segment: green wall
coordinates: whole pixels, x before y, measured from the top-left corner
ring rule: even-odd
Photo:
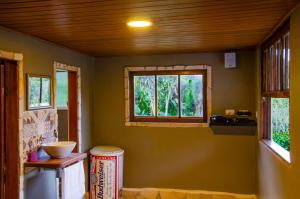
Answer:
[[[82,104],[82,118],[83,118],[81,126],[82,132],[82,150],[85,151],[89,149],[92,145],[92,140],[91,136],[92,128],[92,118],[93,82],[92,77],[95,61],[94,57],[87,56],[68,49],[45,41],[18,33],[4,28],[0,28],[0,49],[6,51],[23,53],[24,75],[27,73],[49,75],[52,76],[53,70],[53,65],[54,61],[77,66],[81,68]],[[25,189],[25,199],[34,199],[36,198],[51,199],[55,198],[56,189],[54,185],[55,181],[55,176],[53,172],[45,171],[38,172],[34,171],[25,175],[25,181],[24,185]]]
[[[212,107],[213,113],[224,113],[225,108],[248,109],[253,112],[255,111],[255,82],[254,78],[255,62],[255,51],[241,51],[237,53],[239,69],[224,69],[223,53],[181,54],[101,58],[97,59],[94,76],[96,81],[94,89],[94,124],[93,139],[95,145],[115,145],[125,149],[124,182],[124,187],[157,187],[210,190],[243,193],[255,193],[256,185],[256,136],[226,135],[215,135],[210,128],[168,128],[146,127],[125,127],[124,89],[123,70],[124,66],[146,66],[179,65],[207,64],[212,66]]]
[[[49,42],[32,37],[3,28],[0,27],[0,49],[5,51],[18,52],[23,54],[24,71],[24,75],[28,73],[48,75],[52,76],[53,70],[53,65],[54,61],[56,61],[70,65],[77,66],[81,68],[81,72],[82,112],[82,116],[85,120],[82,120],[82,147],[83,151],[84,151],[91,147],[91,137],[90,137],[92,129],[92,122],[91,115],[92,117],[93,83],[92,76],[95,62],[95,58],[88,56],[54,44]]]
[[[258,149],[258,195],[260,199],[295,199],[300,198],[299,188],[300,186],[300,135],[299,131],[300,127],[300,87],[300,18],[300,7],[291,15],[290,30],[291,42],[290,50],[291,54],[290,67],[290,123],[291,149],[291,158],[292,162],[290,164],[283,160],[277,155],[263,144],[259,142]],[[259,77],[259,70],[260,64],[258,64],[257,76]],[[260,90],[258,88],[258,101],[259,99],[259,94]],[[261,84],[257,80],[258,83],[257,88]]]

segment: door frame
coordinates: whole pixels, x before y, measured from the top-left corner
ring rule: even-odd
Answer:
[[[56,70],[59,69],[75,72],[77,73],[77,94],[78,98],[77,100],[78,104],[77,108],[78,112],[77,117],[77,129],[78,129],[77,133],[78,141],[77,139],[78,148],[78,152],[80,153],[82,152],[81,139],[81,77],[80,68],[78,67],[65,64],[55,61],[54,60],[53,71],[53,101],[54,107],[57,111],[56,96]]]
[[[17,77],[18,85],[18,106],[19,104],[18,113],[18,127],[19,129],[17,138],[18,136],[19,149],[18,154],[13,154],[18,156],[19,158],[19,168],[18,172],[19,180],[17,183],[19,184],[19,189],[17,190],[19,197],[19,199],[23,199],[23,195],[24,191],[23,187],[24,172],[23,159],[23,122],[24,102],[24,85],[23,64],[23,54],[19,53],[11,52],[0,50],[0,58],[15,61],[17,61],[18,79]]]

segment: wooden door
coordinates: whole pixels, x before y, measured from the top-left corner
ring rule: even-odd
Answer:
[[[18,77],[17,62],[13,61],[3,60],[1,66],[1,137],[1,148],[0,146],[1,154],[1,198],[6,199],[19,199],[19,166],[20,162],[19,155],[19,134],[18,115],[19,111],[18,100]]]
[[[77,144],[73,152],[79,152],[78,139],[78,98],[77,79],[77,72],[72,71],[68,71],[68,109],[69,137],[69,141],[75,141]]]

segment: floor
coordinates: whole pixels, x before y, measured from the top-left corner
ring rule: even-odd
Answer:
[[[122,199],[256,199],[256,195],[249,195],[235,194],[218,192],[202,191],[190,191],[186,190],[164,189],[153,189],[149,188],[141,189],[128,189],[126,188],[122,190]]]

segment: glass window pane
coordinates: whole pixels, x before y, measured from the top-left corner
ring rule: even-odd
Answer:
[[[278,40],[276,46],[277,63],[276,61],[277,64],[276,72],[277,76],[276,79],[277,77],[277,85],[276,90],[279,91],[282,89],[282,79],[281,81],[282,73],[281,75],[282,71],[281,70],[282,66],[282,62],[281,58],[282,54],[281,49],[282,49],[281,40]]]
[[[290,42],[289,38],[289,34],[287,34],[285,38],[286,46],[286,60],[285,60],[286,62],[285,67],[286,65],[285,72],[285,79],[286,85],[285,89],[288,90],[289,88],[289,79],[290,73],[289,69],[290,65],[290,49],[289,42]]]
[[[134,76],[134,115],[137,116],[155,116],[155,76]]]
[[[66,71],[57,71],[56,74],[56,101],[57,107],[68,107],[68,72]]]
[[[288,152],[290,149],[290,136],[289,131],[290,133],[289,124],[289,99],[287,98],[271,98],[271,124],[272,140],[282,147],[286,149]]]
[[[157,106],[158,116],[166,116],[170,117],[179,115],[178,106],[178,76],[176,75],[161,75],[157,76],[157,98],[158,102]]]
[[[262,86],[263,92],[267,92],[268,90],[268,82],[267,84],[268,76],[268,53],[269,55],[268,50],[267,48],[264,52],[263,59],[264,59],[263,64],[262,75],[263,79],[262,77],[262,83],[263,85]]]
[[[29,77],[29,87],[30,91],[29,98],[29,107],[32,108],[39,107],[40,105],[40,98],[41,82],[40,83],[41,79],[40,77]]]
[[[42,78],[42,95],[41,104],[39,105],[44,106],[50,106],[51,97],[50,94],[50,89],[51,85],[50,82],[50,78]]]
[[[181,116],[184,117],[203,117],[203,75],[181,75],[180,78],[180,88],[181,100],[180,98],[181,104]]]
[[[270,91],[274,91],[274,86],[275,88],[274,82],[275,84],[274,79],[274,77],[276,73],[275,74],[274,68],[275,70],[276,66],[274,66],[276,61],[275,60],[276,58],[275,53],[275,49],[273,45],[270,48],[270,74],[269,80],[270,82]]]
[[[289,88],[289,78],[290,74],[289,73],[290,55],[289,38],[289,33],[287,33],[287,34],[283,36],[283,73],[282,77],[283,79],[283,88],[284,90],[288,90]]]

